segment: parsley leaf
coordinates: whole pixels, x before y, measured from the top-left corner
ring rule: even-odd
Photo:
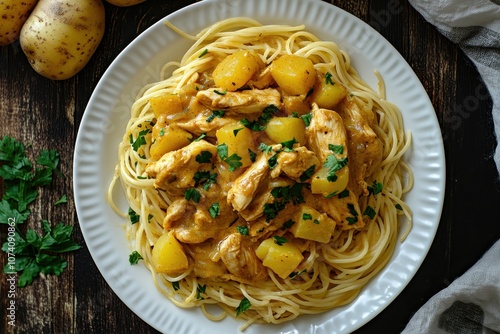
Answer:
[[[197,189],[193,188],[189,188],[191,189],[187,189],[184,194],[185,199],[189,201],[189,200],[193,200],[195,203],[199,203],[201,196],[200,192]]]
[[[212,156],[213,156],[211,152],[207,151],[201,151],[195,158],[195,160],[199,163],[207,163],[211,162],[211,160]]]
[[[146,144],[146,141],[145,136],[152,131],[150,129],[146,129],[140,131],[137,138],[134,141],[131,134],[131,140],[132,148],[137,152],[140,147],[145,144]]]
[[[332,80],[332,74],[328,72],[326,72],[325,75],[325,83],[328,84],[334,85],[335,84]]]
[[[272,105],[270,105],[264,109],[261,116],[256,120],[254,121],[249,121],[248,119],[244,118],[240,121],[240,123],[251,130],[256,131],[263,131],[266,127],[267,124],[272,117],[279,112],[279,110],[276,106]]]
[[[348,160],[347,156],[346,158],[337,159],[334,154],[329,154],[331,155],[328,155],[324,164],[324,167],[328,169],[327,180],[331,182],[333,182],[337,180],[337,175],[334,173],[348,164]]]
[[[138,261],[143,259],[139,252],[135,251],[133,251],[129,256],[129,261],[130,265],[134,265],[138,263]]]
[[[375,217],[376,213],[376,212],[371,206],[367,206],[363,214],[364,215],[368,216],[371,220],[372,219]]]
[[[242,235],[247,236],[245,235],[249,235],[249,230],[247,226],[237,226],[236,228],[238,232]]]
[[[234,310],[236,310],[236,316],[237,316],[251,308],[251,303],[245,296],[240,302],[238,307]]]
[[[274,241],[277,245],[282,246],[283,244],[288,242],[288,240],[286,238],[278,236],[273,236]]]
[[[219,157],[221,160],[229,165],[229,171],[233,171],[242,166],[241,160],[242,158],[235,153],[234,153],[230,156],[228,156],[228,149],[227,144],[224,144],[224,143],[217,146],[218,153]]]
[[[220,215],[220,206],[218,202],[212,204],[210,208],[209,207],[209,212],[212,218],[215,218]]]
[[[60,199],[56,201],[54,205],[58,205],[62,204],[67,203],[67,196],[65,193]]]
[[[217,117],[220,118],[224,116],[225,114],[225,110],[213,110],[211,115],[207,117],[206,122],[210,123],[211,122]],[[223,95],[225,94],[220,94]]]
[[[375,180],[372,185],[367,187],[370,194],[376,195],[377,194],[381,192],[382,192],[383,188],[383,184],[378,182]]]
[[[128,212],[129,218],[132,224],[138,223],[140,219],[140,215],[138,215],[133,209],[129,207]]]
[[[300,117],[303,121],[304,122],[306,127],[308,127],[310,125],[312,117],[312,114],[310,113],[306,113],[308,114],[305,114]]]

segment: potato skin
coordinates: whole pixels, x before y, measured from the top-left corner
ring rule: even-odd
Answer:
[[[106,0],[107,2],[112,4],[116,6],[122,7],[126,7],[138,4],[143,2],[146,0]]]
[[[105,11],[101,0],[67,0],[63,1],[53,0],[40,0],[21,30],[20,39],[21,48],[27,57],[33,69],[42,76],[56,80],[62,80],[70,78],[80,71],[86,65],[97,48],[103,37],[105,25]]]
[[[23,25],[28,18],[31,12],[39,0],[26,0],[22,1],[18,0],[0,0],[0,46],[5,46],[12,43],[18,39]]]

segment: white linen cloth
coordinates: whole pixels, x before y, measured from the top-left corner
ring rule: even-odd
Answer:
[[[415,313],[403,331],[403,334],[481,334],[500,333],[500,239],[486,253],[473,267],[446,288],[435,295]],[[412,5],[427,21],[436,26],[441,33],[459,45],[476,66],[492,97],[493,103],[492,113],[497,140],[500,144],[500,0],[409,0]],[[500,172],[500,145],[497,145],[494,158]]]

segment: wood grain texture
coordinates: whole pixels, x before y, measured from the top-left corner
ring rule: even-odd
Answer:
[[[79,227],[72,194],[72,163],[74,146],[80,122],[88,100],[102,74],[121,50],[146,28],[168,14],[195,1],[148,1],[131,7],[121,8],[105,3],[106,15],[106,31],[102,42],[94,55],[83,71],[71,79],[59,82],[46,79],[33,72],[17,43],[0,49],[0,136],[9,135],[25,143],[30,157],[35,157],[40,150],[49,148],[57,150],[61,156],[61,170],[65,177],[56,177],[52,185],[41,191],[38,199],[31,208],[32,214],[25,227],[40,229],[40,219],[48,219],[54,224],[61,221],[75,226],[75,237],[83,248],[65,256],[69,266],[60,277],[48,276],[36,279],[33,285],[16,291],[16,328],[9,326],[4,315],[8,301],[6,297],[7,282],[3,274],[0,278],[0,333],[157,333],[128,309],[111,290],[97,269],[86,246]],[[347,1],[333,0],[328,2],[340,7],[367,22],[391,42],[407,61],[423,84],[435,108],[441,127],[445,145],[447,168],[447,186],[442,218],[434,243],[419,271],[401,294],[378,316],[355,333],[397,333],[402,330],[412,315],[431,297],[468,269],[500,236],[498,221],[500,214],[500,186],[492,155],[496,144],[491,117],[491,100],[475,68],[459,48],[444,37],[421,17],[406,1]],[[68,194],[68,204],[52,205],[64,194]],[[0,225],[0,241],[4,243],[6,235],[5,225]],[[6,258],[3,253],[0,257],[0,267],[5,264]]]

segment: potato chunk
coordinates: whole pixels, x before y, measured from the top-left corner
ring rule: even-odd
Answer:
[[[272,270],[281,278],[287,278],[296,268],[300,264],[304,258],[298,247],[293,244],[287,242],[278,244],[272,237],[263,241],[256,250],[257,257],[263,261],[263,265],[270,268]]]
[[[315,86],[314,91],[311,97],[313,103],[315,103],[321,108],[331,109],[335,107],[347,94],[347,90],[341,83],[333,81],[330,74],[328,72],[319,76]]]
[[[264,131],[268,137],[276,143],[280,143],[291,140],[295,138],[300,145],[305,145],[306,141],[305,129],[305,125],[302,119],[293,117],[273,117],[269,122],[266,127]]]
[[[152,252],[152,259],[156,272],[171,275],[177,275],[188,269],[189,265],[189,261],[181,244],[177,240],[172,232],[168,232],[159,237],[155,243]]]
[[[287,93],[291,95],[298,95],[307,94],[309,90],[313,87],[316,81],[316,71],[311,60],[297,55],[283,55],[274,61],[271,66],[271,73],[277,84]]]
[[[325,243],[329,242],[330,239],[336,225],[334,221],[324,213],[321,213],[313,208],[306,205],[301,205],[300,209],[297,213],[294,219],[295,223],[290,229],[296,238],[300,238]]]
[[[166,125],[165,127],[159,128],[153,127],[153,135],[154,141],[150,148],[150,155],[152,160],[159,160],[164,154],[184,147],[190,144],[192,136],[190,133],[174,125]]]
[[[243,87],[264,64],[254,52],[247,50],[239,50],[223,59],[215,68],[212,74],[213,79],[216,86],[217,87],[230,91],[235,91],[240,88]]]
[[[164,95],[152,97],[149,101],[152,109],[156,118],[158,118],[161,114],[172,115],[179,113],[183,111],[183,105],[180,96],[172,94],[170,95]]]
[[[329,181],[328,176],[329,172],[328,169],[323,167],[314,174],[311,180],[311,192],[314,194],[321,194],[324,196],[333,195],[341,193],[347,186],[349,179],[349,168],[350,167],[346,166],[335,172],[337,179],[334,181]]]
[[[231,123],[224,126],[216,131],[216,136],[218,144],[226,144],[228,148],[228,155],[237,154],[241,159],[242,167],[246,167],[252,164],[250,156],[249,150],[255,151],[252,134],[251,130],[245,127],[239,123]]]

